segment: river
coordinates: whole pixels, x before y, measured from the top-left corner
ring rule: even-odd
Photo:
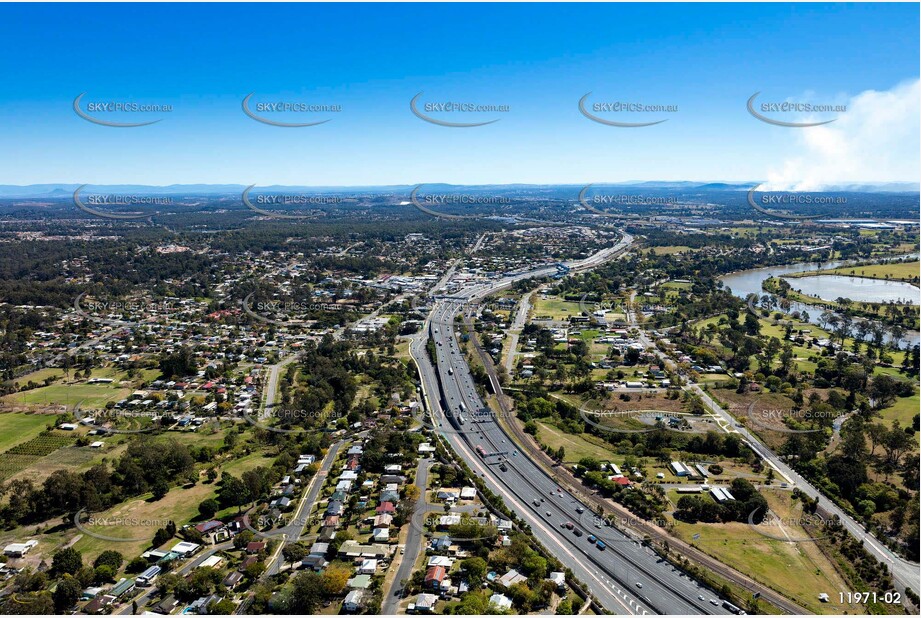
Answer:
[[[794,289],[800,289],[805,293],[829,300],[845,297],[855,301],[878,302],[910,298],[917,305],[920,291],[918,287],[902,282],[878,280],[844,276],[822,276],[786,279]],[[762,288],[762,282],[769,277],[779,277],[800,272],[808,272],[832,269],[851,264],[845,261],[830,261],[821,263],[800,263],[765,267],[733,273],[720,278],[733,294],[742,299],[753,293],[760,297],[766,293]],[[819,307],[793,302],[790,305],[790,311],[806,311],[809,315],[811,323],[818,324],[818,318],[823,310]],[[918,344],[921,337],[918,331],[905,331],[902,341],[902,347]],[[902,257],[916,258],[916,255]]]

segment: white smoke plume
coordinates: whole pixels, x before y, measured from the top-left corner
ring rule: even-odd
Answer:
[[[777,169],[770,169],[761,191],[817,191],[906,182],[918,183],[921,164],[919,134],[921,130],[921,91],[918,79],[901,83],[888,91],[867,90],[847,100],[847,112],[837,114],[836,122],[816,127],[787,129],[797,141],[801,154],[788,159]]]

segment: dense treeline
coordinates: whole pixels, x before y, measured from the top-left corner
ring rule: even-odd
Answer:
[[[0,520],[5,528],[44,521],[58,515],[72,515],[83,509],[98,511],[108,508],[130,497],[140,495],[150,491],[166,493],[170,484],[198,479],[192,476],[197,455],[201,456],[203,450],[188,447],[172,439],[164,438],[140,437],[133,440],[111,469],[105,464],[98,464],[80,474],[66,469],[53,471],[39,487],[28,479],[16,479],[4,485],[1,490],[9,500],[0,510]]]

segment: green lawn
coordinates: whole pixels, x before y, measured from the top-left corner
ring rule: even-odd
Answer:
[[[538,299],[535,304],[531,314],[534,316],[550,316],[555,320],[564,320],[575,315],[581,315],[582,311],[578,302],[572,302],[556,299],[547,299],[549,300]],[[587,303],[586,308],[591,309],[591,303]]]
[[[673,255],[693,251],[689,246],[676,246],[661,246],[651,247],[645,250],[646,253],[658,255]]]
[[[16,445],[27,441],[35,437],[45,430],[46,426],[55,422],[55,416],[51,415],[11,413],[2,413],[0,417],[0,452],[3,452]]]
[[[88,409],[104,407],[107,402],[120,400],[128,396],[134,389],[117,387],[113,384],[87,384],[83,383],[71,384],[60,384],[56,383],[48,386],[3,396],[2,400],[6,403],[24,405],[65,405],[70,407],[82,401],[82,406]]]
[[[881,415],[886,424],[890,424],[892,420],[897,420],[902,427],[911,426],[913,417],[919,414],[919,408],[921,408],[921,395],[917,394],[904,398],[898,398],[893,406],[885,409],[881,411]]]
[[[609,445],[603,440],[589,434],[569,434],[543,421],[537,421],[539,429],[538,434],[539,441],[555,449],[563,446],[565,450],[564,463],[576,463],[584,457],[591,457],[601,460],[611,460],[612,454]]]
[[[55,378],[55,382],[49,385],[4,396],[1,400],[9,405],[65,405],[69,407],[82,401],[85,408],[103,408],[107,402],[123,399],[134,390],[134,386],[120,386],[119,382],[129,379],[127,372],[111,367],[102,367],[93,370],[89,378],[73,379],[74,371],[66,378],[60,369],[43,369],[23,376],[14,381],[21,386],[31,382],[41,383],[47,378]],[[160,371],[155,369],[145,369],[137,372],[136,376],[130,380],[138,387],[145,382],[156,379],[160,375]],[[93,378],[110,378],[115,381],[110,384],[87,384],[87,380]]]
[[[775,540],[759,534],[746,523],[733,523],[715,524],[675,522],[674,533],[680,538],[692,544],[730,566],[783,593],[813,612],[822,614],[865,613],[861,607],[838,603],[838,591],[848,588],[831,563],[813,543],[788,543]],[[788,522],[796,519],[800,511],[790,504],[789,492],[768,491],[762,492],[768,500],[772,510]],[[787,532],[794,538],[806,538],[806,532],[797,526],[787,525]],[[831,603],[821,603],[817,597],[820,592],[827,592],[831,599]]]
[[[582,331],[579,335],[580,338],[587,343],[590,344],[597,338],[601,335],[601,331],[594,329],[587,329]]]

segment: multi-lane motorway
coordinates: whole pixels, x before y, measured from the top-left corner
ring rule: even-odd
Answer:
[[[471,287],[437,302],[426,323],[427,333],[436,343],[437,368],[428,360],[424,336],[414,340],[411,351],[420,369],[425,397],[438,431],[459,455],[516,514],[529,524],[535,537],[582,581],[607,610],[619,614],[726,614],[718,595],[673,568],[636,540],[603,523],[587,507],[558,485],[535,463],[521,454],[477,394],[471,374],[455,339],[453,319],[466,303],[509,286],[517,280],[555,273],[556,267],[543,267],[532,271],[516,273],[503,279]],[[633,239],[626,235],[616,246],[568,266],[574,270],[591,268],[620,253],[630,245]],[[604,549],[587,539],[592,534],[604,543]],[[477,454],[477,447],[482,447],[485,457]]]

